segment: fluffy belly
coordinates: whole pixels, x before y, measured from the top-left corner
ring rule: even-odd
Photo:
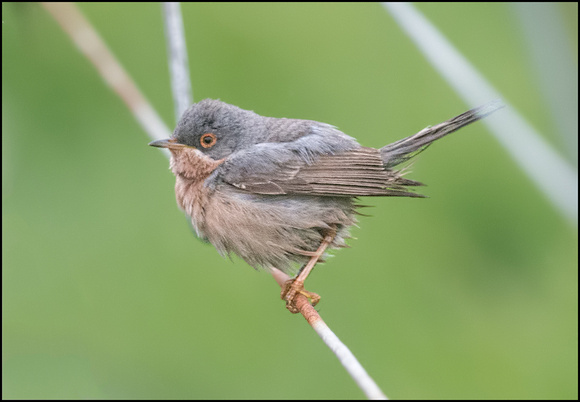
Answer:
[[[336,197],[261,195],[247,193],[227,185],[219,186],[213,191],[202,186],[194,191],[185,191],[176,184],[176,193],[196,195],[177,196],[178,204],[190,217],[198,236],[211,242],[222,255],[235,253],[255,268],[264,268],[275,267],[290,274],[307,261],[310,254],[316,251],[328,230],[334,225],[337,230],[337,235],[330,248],[345,247],[344,241],[349,235],[349,227],[356,222],[354,218],[354,206],[352,198]]]

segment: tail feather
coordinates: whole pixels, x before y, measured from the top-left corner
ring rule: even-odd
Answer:
[[[486,104],[468,111],[444,122],[434,126],[428,127],[413,135],[388,145],[380,149],[381,156],[385,164],[385,167],[390,168],[398,165],[415,156],[427,148],[432,142],[445,136],[487,116],[505,106],[497,99]]]

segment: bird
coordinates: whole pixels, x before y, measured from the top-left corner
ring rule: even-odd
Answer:
[[[214,246],[222,256],[236,254],[254,268],[269,270],[276,268],[293,277],[283,287],[281,296],[290,312],[297,313],[296,295],[305,295],[314,307],[321,297],[304,289],[304,281],[317,263],[324,259],[328,250],[346,247],[350,228],[357,223],[358,197],[367,196],[425,197],[414,190],[423,183],[404,177],[405,169],[400,166],[424,150],[435,141],[504,107],[500,100],[495,100],[412,135],[377,149],[360,145],[356,139],[344,133],[332,125],[316,121],[287,118],[266,117],[216,99],[204,99],[186,109],[170,138],[149,142],[150,146],[168,149],[171,153],[170,168],[176,178],[175,189],[177,204],[189,218],[198,237]]]

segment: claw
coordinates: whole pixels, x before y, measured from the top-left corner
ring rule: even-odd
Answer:
[[[304,289],[304,281],[307,277],[317,262],[319,262],[326,249],[333,241],[336,235],[336,228],[334,225],[331,229],[325,236],[316,252],[312,254],[311,258],[306,265],[302,267],[296,277],[286,282],[281,293],[281,298],[286,301],[286,306],[289,311],[294,314],[299,312],[295,299],[297,294],[301,294],[308,298],[312,306],[315,306],[320,300],[320,296],[315,293],[309,292]]]
[[[298,294],[301,294],[308,298],[312,306],[314,306],[319,302],[321,298],[318,294],[304,290],[304,283],[295,279],[291,279],[286,282],[282,291],[281,292],[281,298],[286,301],[286,307],[291,313],[295,314],[299,312],[299,309],[297,308],[295,299]]]

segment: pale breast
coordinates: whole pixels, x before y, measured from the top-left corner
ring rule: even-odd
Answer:
[[[190,218],[198,236],[205,239],[207,238],[204,228],[205,226],[205,209],[210,201],[212,192],[208,187],[204,186],[204,182],[211,174],[224,160],[215,160],[205,155],[195,148],[188,147],[171,150],[172,154],[170,165],[171,170],[176,176],[175,194],[178,205]]]

